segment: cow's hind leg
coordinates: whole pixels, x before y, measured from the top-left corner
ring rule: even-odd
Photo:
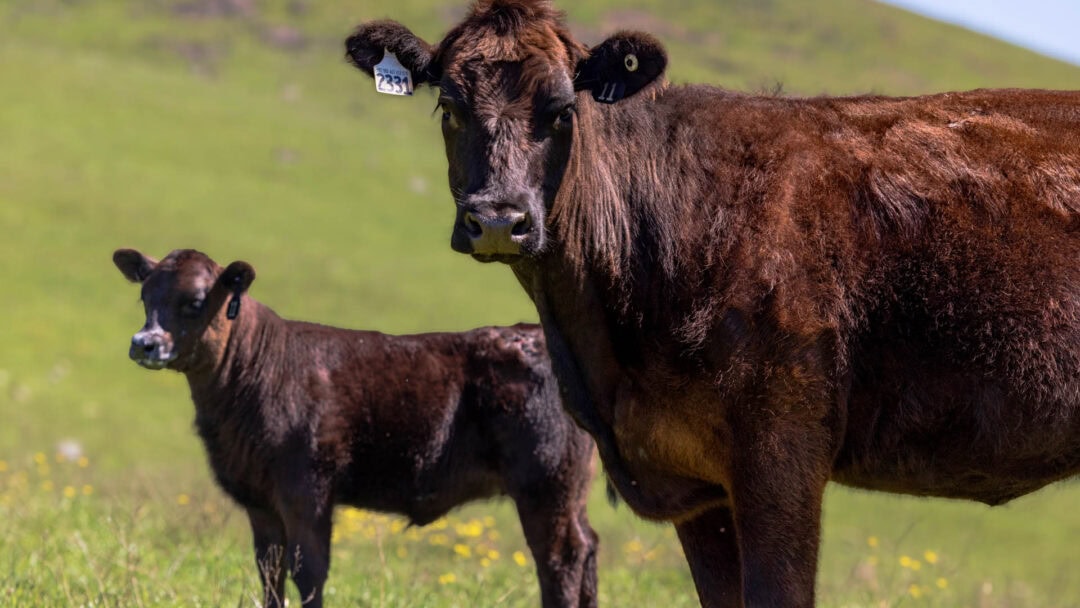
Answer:
[[[725,507],[717,507],[700,514],[693,518],[676,524],[676,530],[689,566],[703,608],[740,608],[742,604],[741,570],[735,526],[731,510]]]
[[[557,495],[542,491],[514,497],[525,537],[536,564],[541,591],[542,607],[547,608],[574,608],[580,606],[596,606],[596,536],[585,518],[579,515],[585,505],[565,505],[565,495],[561,504]]]

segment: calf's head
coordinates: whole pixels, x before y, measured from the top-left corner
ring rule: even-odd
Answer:
[[[666,55],[660,44],[647,34],[623,32],[590,49],[571,39],[560,13],[543,0],[479,0],[468,16],[437,45],[429,45],[396,21],[379,21],[362,24],[346,42],[347,55],[353,64],[370,76],[387,53],[393,53],[417,85],[426,84],[439,88],[439,109],[449,169],[449,183],[457,208],[451,246],[482,261],[513,261],[543,253],[550,238],[547,224],[571,154],[589,104],[614,104],[632,95],[660,77],[666,65]]]
[[[122,274],[131,281],[141,284],[141,298],[146,316],[144,325],[132,338],[129,355],[137,364],[150,369],[170,368],[180,371],[188,371],[210,362],[208,358],[220,352],[240,311],[241,298],[255,278],[255,270],[247,262],[236,261],[223,269],[205,254],[192,250],[175,250],[159,262],[133,249],[119,249],[114,252],[113,261]]]

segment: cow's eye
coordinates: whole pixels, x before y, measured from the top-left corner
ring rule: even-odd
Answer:
[[[575,110],[573,105],[570,105],[559,111],[554,120],[553,127],[556,129],[568,128],[572,123]]]
[[[461,121],[454,109],[447,103],[440,103],[439,108],[442,112],[442,121],[443,125],[452,129],[458,129],[461,125]]]
[[[187,302],[181,306],[181,315],[188,318],[197,318],[203,311],[205,301],[202,299],[196,299]]]

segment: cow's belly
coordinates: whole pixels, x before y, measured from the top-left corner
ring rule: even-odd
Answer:
[[[836,461],[832,479],[843,484],[869,489],[926,496],[968,499],[996,505],[1041,488],[1048,483],[1080,474],[1080,408],[1075,404],[1025,398],[991,382],[964,379],[957,373],[948,378],[928,372],[916,381],[862,387],[857,383],[852,394],[845,444]]]

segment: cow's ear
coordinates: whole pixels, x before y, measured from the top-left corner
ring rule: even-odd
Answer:
[[[218,285],[229,293],[240,294],[246,291],[254,280],[256,275],[254,268],[246,262],[242,261],[233,261],[219,276],[218,281]]]
[[[596,101],[604,103],[615,103],[640,91],[662,75],[667,65],[667,55],[661,43],[650,35],[642,32],[619,32],[590,50],[589,55],[578,63],[574,82],[575,90],[589,90]]]
[[[143,283],[157,265],[157,261],[144,255],[139,251],[132,249],[117,249],[113,255],[113,261],[116,266],[127,279],[132,282],[139,283]]]
[[[353,65],[370,76],[373,76],[375,66],[382,62],[387,51],[393,53],[402,66],[410,71],[414,85],[418,85],[431,82],[438,79],[431,73],[433,54],[433,48],[400,23],[390,20],[379,20],[360,25],[346,41],[346,56]]]

